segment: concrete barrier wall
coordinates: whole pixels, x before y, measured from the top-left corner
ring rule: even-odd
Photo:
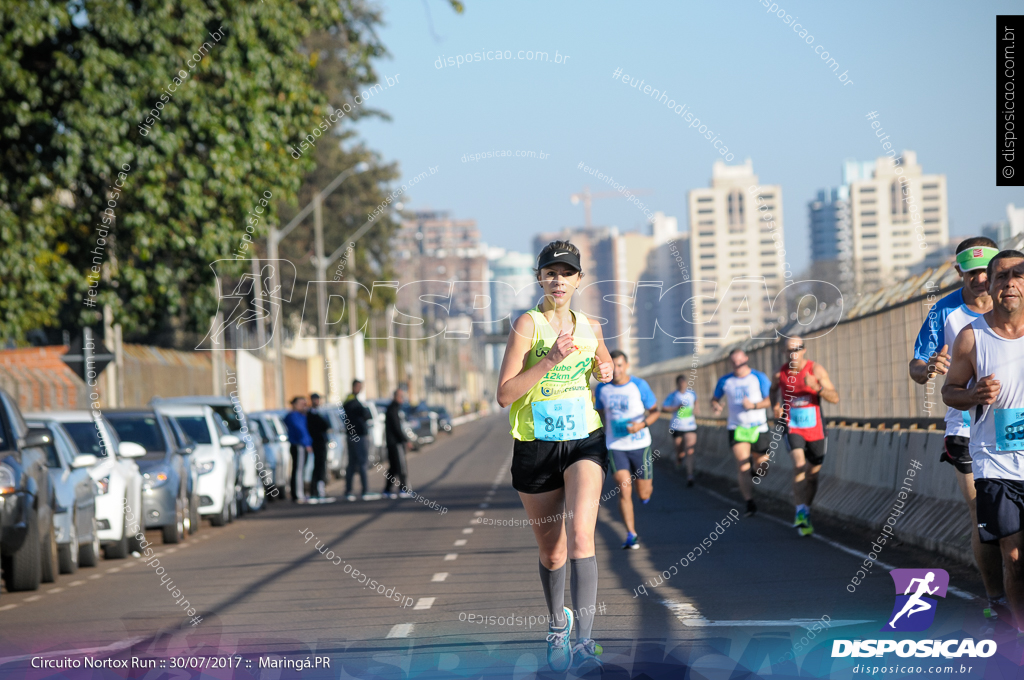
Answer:
[[[880,529],[892,512],[899,493],[907,480],[912,460],[918,461],[921,467],[908,477],[911,490],[895,526],[897,540],[932,550],[973,565],[970,537],[971,524],[966,505],[958,488],[954,467],[938,461],[943,445],[943,432],[911,430],[872,430],[833,426],[829,431],[827,454],[819,479],[819,489],[812,507],[814,513],[827,515],[860,527]],[[736,467],[724,425],[702,421],[699,425],[695,465],[700,472],[736,483]],[[784,437],[773,430],[773,444],[766,473],[755,487],[755,495],[763,494],[792,503],[793,464]],[[662,459],[668,461],[674,458],[674,448],[668,433],[668,419],[661,419],[652,426],[655,447],[663,452]]]

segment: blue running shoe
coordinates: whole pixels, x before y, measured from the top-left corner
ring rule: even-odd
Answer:
[[[550,625],[547,637],[547,661],[552,670],[556,672],[564,672],[571,667],[573,659],[573,651],[569,641],[574,622],[573,612],[568,608],[564,607],[566,619],[566,625],[564,629],[558,629]]]
[[[584,674],[595,668],[602,668],[603,664],[598,657],[603,653],[603,648],[592,638],[579,640],[572,650],[573,658],[572,668],[579,674]]]
[[[622,545],[622,549],[639,549],[639,545],[638,536],[628,531],[626,541]]]

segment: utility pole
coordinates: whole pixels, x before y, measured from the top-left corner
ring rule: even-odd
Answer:
[[[326,343],[326,264],[324,253],[322,206],[323,196],[319,192],[313,199],[314,209],[315,254],[317,278],[316,285],[317,289],[318,329],[318,350],[322,360],[323,388],[325,402],[330,402],[330,364],[327,356]]]
[[[282,337],[284,330],[284,312],[283,297],[278,304],[278,312],[273,333],[273,337],[276,390],[279,408],[286,408],[284,378],[283,344]],[[271,290],[281,291],[281,283],[278,247],[279,241],[283,237],[282,232],[271,226],[268,235],[268,258],[272,264],[272,279]]]

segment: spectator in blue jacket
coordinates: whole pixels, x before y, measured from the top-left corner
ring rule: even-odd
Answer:
[[[300,497],[299,491],[304,483],[304,471],[306,455],[312,455],[312,438],[308,430],[306,413],[309,408],[306,399],[300,395],[292,399],[290,403],[292,410],[284,419],[288,434],[293,472],[291,483],[292,502],[297,502]]]

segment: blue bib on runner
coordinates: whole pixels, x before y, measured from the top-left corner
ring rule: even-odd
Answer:
[[[997,451],[1024,451],[1024,409],[994,409],[994,421],[996,433]]]
[[[812,406],[806,407],[794,408],[790,410],[790,427],[801,429],[812,428],[816,426],[817,422],[817,409]]]
[[[612,433],[615,438],[623,438],[631,435],[628,429],[630,421],[626,419],[621,419],[619,420],[612,421]]]
[[[969,411],[961,411],[963,424],[964,427],[971,427],[971,419]]]
[[[562,441],[584,439],[589,435],[586,429],[586,415],[587,403],[582,397],[575,399],[562,399],[531,402],[534,422],[534,438],[538,440],[551,441]]]

